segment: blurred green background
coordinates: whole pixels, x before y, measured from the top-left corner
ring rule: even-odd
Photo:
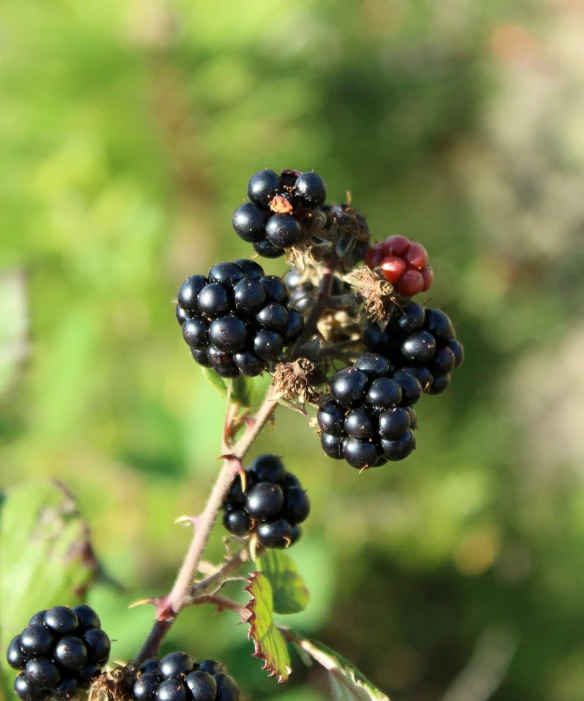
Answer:
[[[191,535],[172,520],[200,509],[216,473],[223,405],[204,381],[181,339],[171,301],[185,276],[252,251],[231,232],[230,219],[251,174],[264,167],[315,169],[327,180],[330,200],[343,201],[348,190],[378,239],[399,232],[426,244],[437,277],[430,300],[450,313],[468,353],[465,365],[455,374],[452,391],[419,404],[418,450],[407,461],[360,475],[346,464],[325,459],[304,418],[291,412],[275,431],[267,431],[254,452],[279,452],[309,490],[314,511],[293,554],[312,591],[311,606],[288,622],[353,660],[394,701],[577,701],[584,698],[584,438],[584,327],[581,314],[584,283],[584,2],[580,0],[472,0],[238,1],[88,0],[3,1],[0,16],[0,240],[2,326],[0,340],[0,481],[4,487],[57,476],[73,491],[92,529],[95,547],[108,574],[127,588],[123,594],[101,583],[89,595],[114,643],[113,660],[134,656],[150,626],[152,610],[126,608],[131,601],[167,590]],[[189,609],[173,629],[167,645],[226,660],[250,700],[278,696],[290,701],[318,701],[327,695],[320,675],[297,662],[291,682],[282,688],[266,676],[232,615]],[[216,529],[211,556],[222,557],[221,529]],[[283,261],[267,262],[270,272],[283,273]]]

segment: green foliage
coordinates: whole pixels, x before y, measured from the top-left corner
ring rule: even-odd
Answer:
[[[0,327],[0,400],[13,384],[28,352],[28,320],[29,314],[26,296],[26,280],[23,272],[19,270],[5,271],[0,271],[0,318],[4,321]]]
[[[201,367],[202,374],[213,389],[222,399],[226,399],[228,395],[228,383],[231,383],[231,400],[242,407],[249,407],[253,404],[255,393],[253,379],[248,377],[239,377],[232,380],[224,380],[212,368]]]
[[[261,572],[255,572],[250,576],[246,590],[251,595],[251,600],[246,607],[250,613],[248,621],[250,628],[249,636],[253,639],[255,649],[254,656],[264,660],[264,669],[269,672],[271,676],[276,676],[280,682],[287,680],[291,671],[290,662],[286,641],[273,620],[274,604],[272,588],[269,580]]]
[[[298,647],[311,658],[315,660],[328,671],[328,683],[333,701],[389,701],[388,696],[375,687],[354,665],[340,655],[321,643],[305,638],[290,630],[288,635]]]
[[[291,614],[298,613],[304,610],[308,604],[309,598],[309,593],[303,580],[299,573],[296,565],[288,554],[279,550],[268,550],[257,559],[257,565],[261,573],[270,581],[273,597],[273,609],[276,614]]]
[[[226,399],[228,391],[226,381],[222,378],[211,368],[201,367],[201,371],[203,375],[209,384],[213,389],[222,399]]]

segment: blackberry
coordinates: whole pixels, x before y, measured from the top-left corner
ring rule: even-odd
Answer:
[[[313,219],[326,198],[326,186],[323,179],[312,171],[303,173],[292,170],[284,170],[279,174],[272,170],[266,169],[253,175],[248,184],[247,192],[249,200],[237,208],[232,219],[232,224],[236,234],[246,242],[251,243],[258,254],[268,258],[274,258],[284,254],[285,249],[296,246],[309,238]]]
[[[372,269],[380,268],[384,276],[393,286],[396,293],[403,297],[412,297],[421,292],[429,290],[433,282],[433,271],[428,265],[428,255],[425,248],[417,242],[412,242],[404,236],[391,236],[383,242],[376,244],[368,250],[365,256],[365,264]]]
[[[14,688],[17,695],[23,701],[43,701],[49,696],[60,701],[68,701],[76,695],[80,687],[87,686],[92,678],[101,674],[101,667],[108,661],[110,648],[109,638],[100,628],[100,619],[88,605],[80,605],[71,609],[61,606],[39,612],[32,617],[28,626],[12,640],[7,651],[7,663],[15,669],[23,670],[16,679]]]
[[[401,308],[395,308],[387,325],[384,330],[377,323],[369,324],[364,330],[364,342],[367,348],[381,355],[398,368],[392,377],[401,386],[404,396],[408,397],[410,404],[415,404],[417,391],[410,378],[415,377],[424,392],[431,394],[440,394],[450,386],[452,371],[461,365],[464,359],[464,348],[456,338],[455,328],[449,317],[443,311],[433,308],[425,308],[413,301]]]
[[[288,306],[289,293],[281,279],[275,276],[266,276],[262,268],[253,261],[243,259],[232,262],[225,262],[214,265],[206,276],[194,275],[187,278],[179,290],[176,316],[182,327],[183,338],[190,348],[194,360],[205,367],[212,367],[221,377],[256,376],[279,360],[283,350],[301,335],[303,328],[303,321],[300,314]]]
[[[413,451],[416,441],[412,430],[415,425],[416,416],[412,404],[419,399],[422,390],[416,378],[404,372],[395,372],[393,365],[379,354],[367,353],[357,359],[353,367],[345,368],[335,373],[330,382],[331,394],[321,399],[317,415],[322,447],[326,455],[334,459],[344,459],[352,466],[359,469],[379,466],[390,460],[403,459]],[[399,441],[399,450],[394,446]]]
[[[242,490],[242,479],[237,475],[223,504],[223,524],[230,533],[239,537],[254,535],[260,545],[266,547],[283,548],[288,547],[300,537],[301,531],[298,525],[305,521],[310,511],[310,500],[297,478],[286,470],[282,460],[277,456],[266,454],[254,459],[247,469],[245,477],[246,491]]]
[[[225,665],[212,660],[206,660],[198,664],[185,652],[172,652],[161,660],[149,660],[141,666],[132,687],[132,698],[138,701],[239,701],[239,688],[234,679],[226,673]]]

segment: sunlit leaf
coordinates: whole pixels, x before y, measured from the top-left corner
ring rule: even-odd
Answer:
[[[334,701],[389,701],[389,697],[376,687],[357,669],[346,659],[321,643],[307,639],[292,631],[286,631],[287,636],[299,649],[303,658],[308,655],[327,670],[331,696]]]
[[[253,378],[241,376],[233,380],[231,397],[233,402],[243,407],[249,407],[253,404],[254,396],[254,387]]]
[[[251,600],[246,607],[250,613],[248,622],[250,626],[249,637],[253,638],[255,647],[254,656],[264,660],[264,669],[269,672],[271,676],[277,676],[279,682],[287,680],[291,671],[290,664],[290,659],[285,638],[273,622],[273,594],[269,580],[260,572],[251,573],[246,590],[251,595]]]
[[[270,582],[273,595],[273,609],[276,614],[290,614],[297,613],[305,609],[309,600],[309,593],[295,563],[287,553],[280,550],[268,549],[257,560],[258,568]]]
[[[204,376],[207,381],[220,397],[224,399],[227,397],[227,386],[225,382],[214,370],[210,368],[202,367],[201,369]]]

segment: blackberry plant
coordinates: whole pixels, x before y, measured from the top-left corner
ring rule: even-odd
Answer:
[[[263,427],[274,422],[278,406],[309,415],[307,435],[331,458],[348,463],[362,473],[409,457],[417,445],[416,403],[425,395],[444,392],[465,355],[451,319],[442,311],[411,299],[430,288],[434,276],[424,247],[399,235],[373,245],[367,221],[350,203],[328,204],[325,182],[313,170],[263,170],[250,178],[247,201],[238,207],[232,219],[235,232],[266,259],[286,255],[287,271],[280,277],[268,273],[254,260],[242,259],[214,264],[206,275],[192,274],[180,286],[175,307],[183,337],[208,380],[227,403],[218,451],[223,461],[202,513],[178,519],[195,527],[191,542],[170,592],[139,602],[154,605],[154,624],[134,659],[108,666],[111,645],[96,613],[86,605],[57,606],[50,580],[44,582],[46,608],[33,615],[25,629],[6,644],[6,663],[17,672],[13,690],[22,701],[68,701],[90,688],[91,698],[106,701],[239,701],[239,686],[221,663],[209,659],[199,662],[188,652],[174,651],[159,660],[159,649],[180,613],[188,606],[209,605],[232,614],[248,625],[255,652],[269,673],[284,682],[292,670],[287,646],[291,642],[325,668],[344,699],[382,701],[388,699],[341,656],[275,622],[272,615],[300,612],[308,603],[308,591],[289,554],[310,511],[310,499],[297,477],[288,472],[280,456],[261,454],[244,467],[244,461]],[[226,532],[226,559],[215,567],[205,562],[205,577],[198,577],[209,537],[221,512]],[[254,400],[254,377],[262,373],[270,378],[268,389],[260,403]],[[63,527],[62,542],[46,536],[46,549],[74,553]],[[67,586],[76,581],[75,593],[82,595],[90,582],[66,567]],[[222,589],[244,579],[247,602],[224,594]],[[20,525],[24,500],[13,505],[14,521]],[[86,565],[92,547],[85,542],[78,560]],[[34,582],[36,572],[20,580]]]

